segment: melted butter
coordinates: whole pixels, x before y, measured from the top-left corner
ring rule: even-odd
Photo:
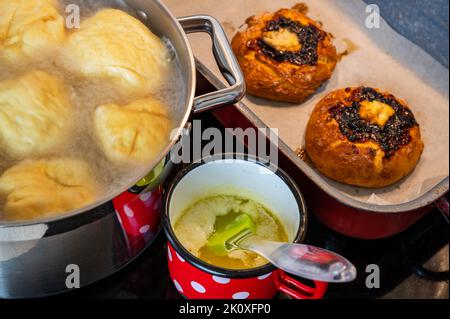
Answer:
[[[243,250],[236,250],[231,252],[226,256],[218,256],[206,247],[208,239],[217,231],[221,231],[237,217],[243,213],[248,214],[251,218],[256,227],[256,231],[257,235],[266,239],[283,242],[288,242],[288,237],[283,226],[274,213],[258,202],[247,197],[228,195],[213,195],[201,199],[185,210],[174,226],[174,230],[177,237],[180,241],[189,251],[200,259],[210,264],[227,269],[249,269],[258,267],[269,263],[264,258],[252,252]]]
[[[230,253],[226,257],[219,256],[206,247],[203,247],[200,252],[199,258],[211,264],[228,269],[246,269],[258,267],[269,263],[266,259],[250,251],[236,250]],[[261,211],[256,218],[252,219],[256,226],[258,235],[264,238],[287,243],[288,239],[283,227],[275,215],[264,207],[260,207]],[[241,215],[241,212],[231,211],[226,215],[217,217],[214,227],[216,232],[222,230],[240,215]],[[267,227],[270,223],[273,227]],[[270,230],[271,234],[268,233]]]
[[[384,127],[388,120],[395,114],[395,110],[390,106],[381,102],[377,101],[373,101],[371,102],[367,101],[363,101],[360,108],[359,113],[361,118],[366,120],[381,127]]]
[[[339,53],[338,56],[339,60],[342,60],[342,58],[351,54],[359,50],[361,48],[351,40],[346,38],[341,41],[345,44],[346,48],[343,52]]]

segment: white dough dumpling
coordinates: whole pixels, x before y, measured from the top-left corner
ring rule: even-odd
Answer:
[[[161,86],[168,71],[168,50],[160,39],[149,30],[145,25],[135,18],[122,11],[113,9],[104,9],[81,23],[80,29],[71,34],[68,40],[66,51],[67,58],[65,63],[71,71],[93,79],[106,79],[112,82],[120,91],[126,94],[135,94],[155,92]]]
[[[25,60],[32,59],[43,59],[50,54],[61,47],[65,38],[64,18],[57,11],[58,4],[57,0],[0,0],[0,57],[11,63],[21,63]]]
[[[169,140],[172,124],[168,114],[167,107],[157,100],[150,98],[145,98],[124,106],[120,106],[116,104],[109,104],[100,106],[96,109],[95,116],[95,126],[98,137],[108,158],[113,161],[119,162],[141,164],[147,164],[154,159],[163,148]]]
[[[0,81],[0,150],[4,149],[9,156],[19,158],[48,152],[62,142],[70,122],[70,117],[73,107],[70,100],[69,90],[63,81],[58,78],[43,71],[33,71],[13,80]]]
[[[97,197],[97,189],[95,181],[92,178],[93,175],[88,165],[84,162],[80,160],[71,158],[58,158],[47,160],[26,160],[7,170],[0,178],[0,203],[3,203],[3,209],[0,209],[0,218],[4,220],[29,220],[39,218],[51,217],[61,213],[80,208],[93,202]]]

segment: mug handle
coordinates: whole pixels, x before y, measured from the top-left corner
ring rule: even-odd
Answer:
[[[281,270],[277,270],[277,282],[276,284],[279,291],[284,293],[290,297],[296,299],[320,299],[324,296],[326,291],[328,287],[328,283],[318,281],[314,281],[314,287],[309,286],[289,276],[288,274]]]
[[[226,88],[197,97],[194,102],[193,111],[196,114],[235,103],[242,99],[245,93],[245,85],[244,76],[237,60],[232,50],[227,37],[220,23],[213,17],[206,15],[198,15],[179,18],[178,21],[186,33],[197,33],[201,32],[209,34],[213,43],[213,53],[220,70],[231,87]]]

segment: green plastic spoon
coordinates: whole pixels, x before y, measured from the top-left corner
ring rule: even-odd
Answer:
[[[224,256],[234,250],[239,249],[250,250],[264,257],[275,266],[289,273],[312,280],[316,280],[324,282],[346,282],[353,281],[356,277],[356,267],[345,258],[331,251],[304,244],[295,244],[276,242],[267,240],[256,235],[256,227],[249,215],[245,214],[241,214],[231,222],[225,226],[223,230],[216,231],[209,239],[207,244],[207,248],[214,253],[220,256]]]

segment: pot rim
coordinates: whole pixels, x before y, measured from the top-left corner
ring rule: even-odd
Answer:
[[[119,190],[115,191],[91,204],[84,207],[51,217],[21,221],[0,221],[0,229],[11,227],[24,227],[39,224],[49,224],[56,223],[79,216],[88,214],[100,207],[107,204],[124,192],[131,188],[157,166],[160,162],[164,160],[178,140],[192,113],[195,96],[196,80],[197,76],[196,71],[196,65],[194,55],[186,33],[179,22],[166,5],[159,1],[153,1],[154,4],[160,8],[160,14],[165,14],[172,22],[178,33],[182,39],[185,46],[189,65],[187,70],[185,70],[188,77],[188,81],[186,87],[185,108],[185,113],[181,120],[176,128],[176,133],[168,144],[152,162],[148,165],[148,169],[143,170],[137,174],[136,181],[127,184]],[[180,52],[176,51],[178,57]]]
[[[288,174],[281,169],[269,163],[263,163],[253,156],[240,153],[223,153],[219,154],[206,156],[181,170],[171,182],[163,202],[162,213],[163,227],[169,242],[175,250],[181,253],[183,258],[195,267],[212,275],[228,278],[239,278],[241,279],[257,277],[279,269],[269,263],[259,267],[241,270],[228,269],[212,265],[205,262],[190,253],[180,242],[177,238],[170,222],[169,211],[169,205],[174,191],[180,182],[185,176],[199,167],[206,164],[223,160],[236,160],[247,161],[267,168],[271,170],[286,184],[293,194],[296,200],[300,213],[299,225],[293,243],[301,243],[304,239],[306,235],[308,216],[307,206],[303,196],[299,188]]]

